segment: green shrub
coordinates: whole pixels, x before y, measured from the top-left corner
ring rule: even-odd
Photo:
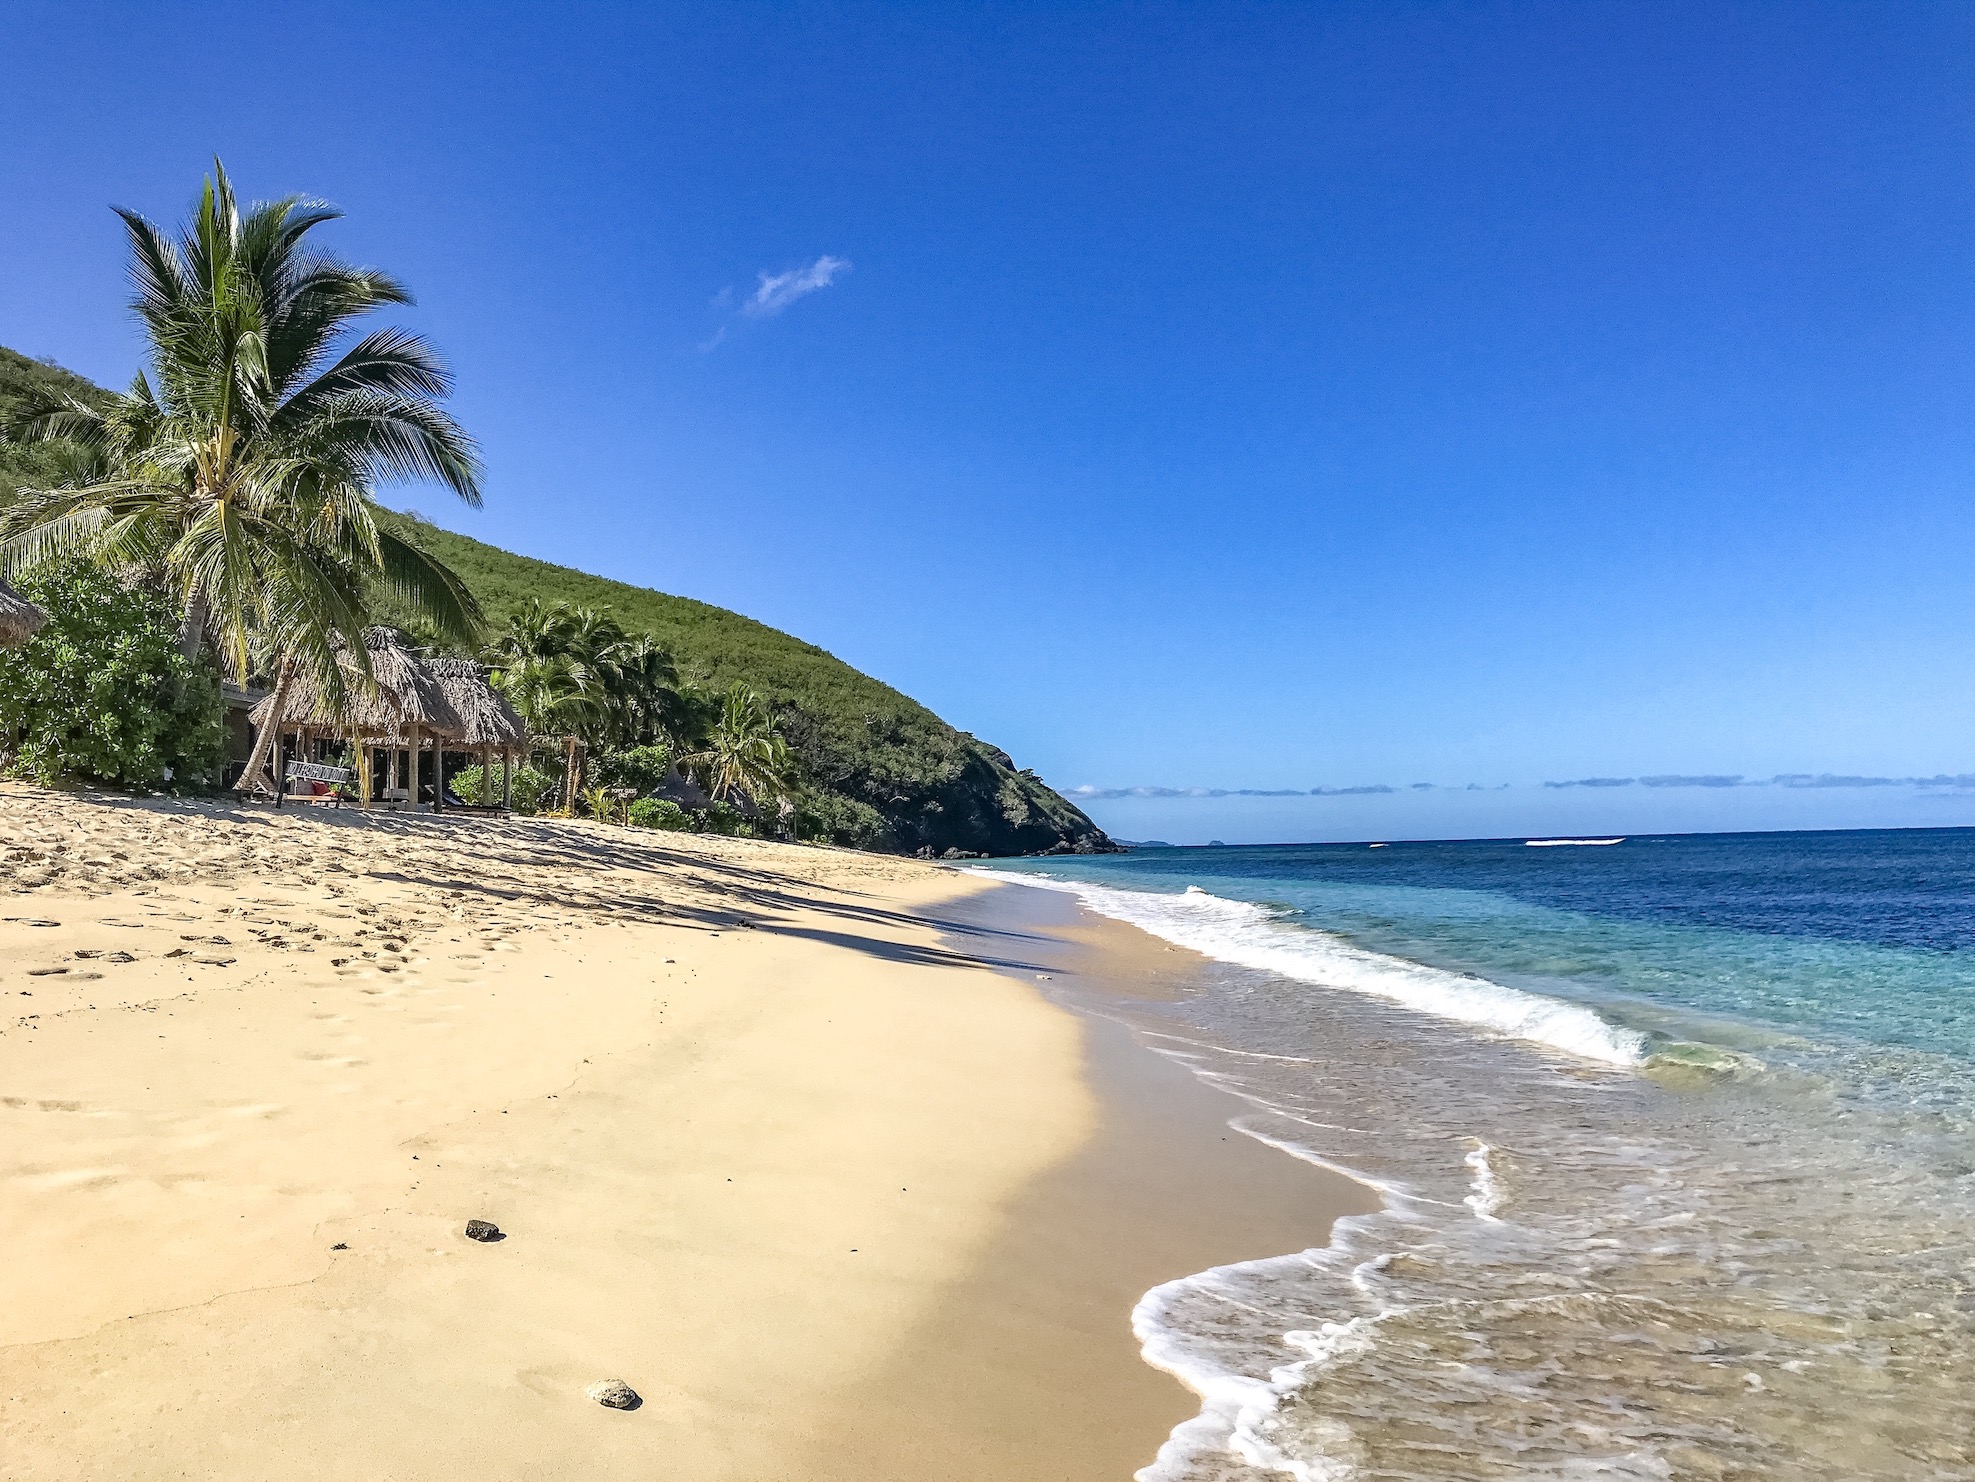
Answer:
[[[661,743],[599,754],[591,762],[588,773],[597,784],[612,788],[631,788],[641,797],[655,793],[665,781],[671,761],[671,750]]]
[[[691,822],[684,810],[669,800],[645,797],[631,801],[628,812],[628,820],[631,826],[675,831],[690,829]]]
[[[0,768],[47,784],[65,775],[123,787],[204,791],[218,785],[225,754],[224,708],[217,675],[209,663],[187,663],[179,649],[176,616],[164,601],[81,561],[40,564],[20,576],[16,589],[50,613],[49,625],[20,648],[0,653]]]
[[[725,802],[715,802],[698,815],[698,831],[740,837],[754,837],[758,834],[755,826],[736,809]]]
[[[448,788],[469,805],[496,805],[502,799],[502,771],[497,764],[485,778],[480,767],[475,766],[447,775]],[[538,812],[544,801],[551,798],[557,785],[556,780],[530,766],[515,767],[512,783],[512,807],[517,814],[533,814]]]
[[[834,793],[810,791],[798,797],[795,824],[796,837],[806,841],[831,843],[858,849],[882,849],[895,847],[890,828],[884,816],[869,804]]]

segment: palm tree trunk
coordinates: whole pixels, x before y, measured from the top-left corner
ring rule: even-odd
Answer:
[[[272,697],[267,721],[258,732],[246,766],[235,786],[238,791],[246,792],[256,785],[267,766],[268,759],[285,718],[285,707],[297,666],[296,658],[288,657],[283,660]],[[274,782],[274,796],[280,798],[281,785],[278,779]]]
[[[178,638],[178,646],[188,665],[196,662],[203,648],[210,617],[210,609],[204,592],[196,588],[186,598]]]
[[[566,816],[573,817],[577,785],[576,764],[577,740],[573,732],[567,739],[563,810]]]

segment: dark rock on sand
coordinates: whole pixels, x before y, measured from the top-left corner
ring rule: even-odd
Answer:
[[[507,1235],[493,1222],[477,1219],[467,1221],[464,1232],[467,1238],[482,1243],[494,1243],[505,1239]]]

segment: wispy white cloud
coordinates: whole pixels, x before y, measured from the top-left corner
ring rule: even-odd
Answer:
[[[1827,774],[1778,774],[1765,779],[1722,774],[1664,774],[1636,777],[1592,777],[1541,783],[1545,789],[1676,788],[1726,788],[1845,789],[1897,787],[1963,793],[1975,790],[1975,773],[1893,777]],[[1089,784],[1066,789],[1064,796],[1079,801],[1102,801],[1126,799],[1218,799],[1234,797],[1346,797],[1389,794],[1402,790],[1396,786],[1380,783],[1298,789],[1149,786],[1100,786]],[[1439,790],[1443,784],[1409,783],[1407,790],[1419,792]],[[1492,790],[1472,782],[1463,789],[1446,784],[1447,790]],[[1496,789],[1508,788],[1512,784],[1502,783]]]
[[[775,316],[803,297],[831,286],[839,276],[849,272],[853,266],[848,260],[824,254],[811,264],[776,274],[760,273],[757,291],[742,307],[742,313],[751,318],[765,318]]]
[[[1542,786],[1553,789],[1626,787],[1636,784],[1651,788],[1730,788],[1775,787],[1798,789],[1912,787],[1965,790],[1975,787],[1975,774],[1937,774],[1933,776],[1890,777],[1824,773],[1820,774],[1778,774],[1766,779],[1724,774],[1672,774],[1619,778],[1592,777],[1565,781],[1545,781]]]
[[[1151,786],[1103,787],[1088,784],[1068,789],[1063,796],[1080,800],[1107,800],[1129,798],[1316,797],[1349,796],[1393,793],[1396,788],[1383,784],[1303,789],[1277,789]],[[1431,784],[1413,784],[1419,788]]]

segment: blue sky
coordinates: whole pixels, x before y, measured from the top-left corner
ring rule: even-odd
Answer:
[[[421,303],[401,317],[447,351],[491,471],[484,513],[409,490],[394,501],[508,548],[733,607],[801,635],[907,691],[1067,789],[1395,789],[1304,797],[1093,796],[1090,811],[1125,837],[1260,839],[1975,821],[1975,785],[1897,781],[1975,773],[1975,84],[1975,11],[1960,5],[1776,5],[196,7],[13,4],[0,57],[0,341],[121,385],[137,363],[111,202],[176,220],[216,151],[250,196],[305,190],[345,207],[338,249],[407,278]],[[1545,781],[1736,775],[1763,785],[1544,788]],[[1766,781],[1779,775],[1896,781],[1810,787]]]

